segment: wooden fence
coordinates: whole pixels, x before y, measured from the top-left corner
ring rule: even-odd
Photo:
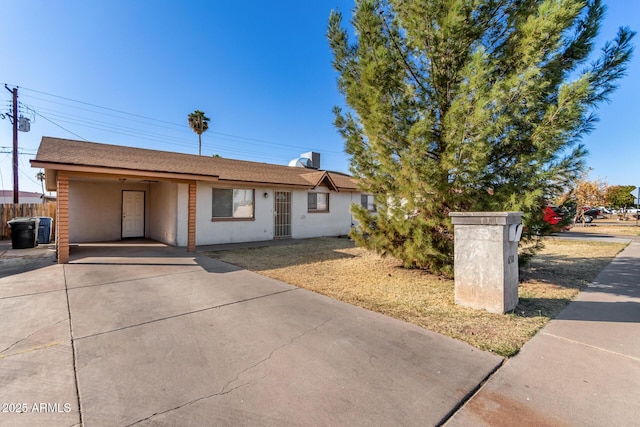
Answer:
[[[56,202],[39,203],[7,204],[0,204],[0,240],[11,238],[10,228],[7,223],[10,219],[18,217],[24,217],[43,216],[53,218],[52,229],[55,235],[56,207]]]

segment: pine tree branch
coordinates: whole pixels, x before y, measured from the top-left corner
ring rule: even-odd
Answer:
[[[406,59],[405,54],[401,49],[394,37],[384,15],[384,11],[380,10],[379,15],[381,19],[396,50],[403,62],[407,71],[410,73],[415,83],[416,83],[426,94],[427,90],[422,83]]]

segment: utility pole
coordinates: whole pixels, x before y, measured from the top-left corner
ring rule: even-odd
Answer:
[[[9,89],[9,88],[5,83],[5,88],[12,93],[13,97],[13,115],[12,119],[13,129],[13,203],[18,205],[19,201],[18,169],[18,88]]]

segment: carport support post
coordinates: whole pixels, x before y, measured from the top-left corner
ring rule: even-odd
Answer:
[[[69,181],[68,176],[58,173],[57,180],[57,202],[56,225],[56,245],[58,261],[59,264],[68,263],[69,259]]]
[[[493,313],[503,313],[513,310],[518,302],[518,243],[522,229],[522,212],[451,212],[450,216],[454,227],[454,258],[455,300],[456,304],[476,309],[483,309]]]
[[[187,252],[196,252],[196,194],[197,186],[195,182],[193,183],[189,183],[188,194],[188,230]]]

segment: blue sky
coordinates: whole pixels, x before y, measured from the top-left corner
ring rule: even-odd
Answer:
[[[77,1],[24,0],[1,2],[0,29],[1,84],[18,85],[22,113],[33,118],[30,133],[19,133],[20,157],[20,190],[39,191],[40,187],[28,162],[37,149],[42,135],[197,154],[197,136],[187,127],[186,116],[195,109],[203,110],[212,119],[210,130],[203,135],[203,154],[282,164],[311,149],[322,154],[322,168],[348,172],[348,156],[343,152],[344,144],[333,125],[332,106],[344,103],[336,87],[336,75],[331,66],[331,54],[325,37],[329,12],[336,7],[349,16],[354,1],[341,0],[224,2],[220,1],[155,1],[109,0]],[[591,178],[604,178],[611,184],[640,184],[640,152],[636,152],[640,135],[640,116],[637,101],[640,94],[640,51],[634,57],[625,78],[609,104],[600,105],[598,129],[583,139],[590,153]],[[608,0],[609,9],[599,39],[598,47],[613,37],[621,24],[640,31],[640,0]],[[7,119],[0,121],[0,188],[12,189],[11,155],[2,152],[12,145],[11,125]],[[11,94],[0,86],[0,113],[8,111]]]

